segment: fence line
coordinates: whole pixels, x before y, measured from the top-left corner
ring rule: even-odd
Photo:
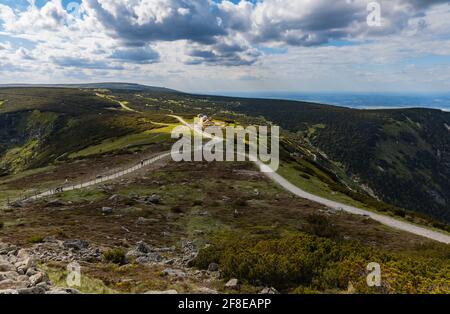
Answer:
[[[42,193],[38,194],[38,192],[31,194],[25,194],[18,200],[24,202],[28,201],[32,201],[44,198],[44,197],[56,195],[65,192],[77,190],[96,185],[122,177],[126,175],[137,171],[145,167],[171,155],[171,153],[164,153],[160,155],[150,159],[146,159],[142,161],[138,164],[120,171],[107,175],[102,175],[97,177],[93,180],[87,182],[83,182],[79,184],[65,187],[60,187],[55,189],[51,189]]]

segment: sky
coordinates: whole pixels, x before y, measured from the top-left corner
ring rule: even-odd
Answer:
[[[61,83],[128,82],[169,87],[188,92],[210,93],[221,92],[274,92],[450,92],[450,0],[232,0],[0,0],[0,84],[13,83]]]

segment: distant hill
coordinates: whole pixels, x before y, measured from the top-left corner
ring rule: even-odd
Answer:
[[[261,116],[295,133],[302,134],[312,144],[321,150],[331,159],[341,164],[349,175],[371,188],[380,199],[392,204],[417,211],[450,223],[450,113],[439,110],[430,109],[360,110],[301,102],[266,99],[251,99],[211,98],[211,101],[228,103],[227,109],[253,116]]]
[[[76,84],[0,84],[0,88],[30,87],[43,88],[72,88],[95,89],[104,89],[119,90],[142,91],[148,92],[171,93],[182,93],[172,89],[161,87],[149,86],[131,83],[107,82],[102,83]]]

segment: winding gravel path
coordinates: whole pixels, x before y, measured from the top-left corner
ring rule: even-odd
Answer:
[[[349,213],[357,215],[363,215],[390,227],[434,240],[443,243],[450,244],[450,236],[440,232],[435,231],[409,223],[387,216],[337,202],[314,195],[307,192],[294,185],[277,173],[272,171],[269,167],[260,161],[256,161],[255,163],[266,176],[288,191],[299,197],[321,204],[325,206],[339,210],[343,210]],[[214,139],[216,138],[194,127],[188,123],[182,118],[178,116],[172,115],[170,116],[179,120],[180,122],[194,131],[208,138]]]
[[[440,242],[450,244],[450,236],[445,234],[422,227],[390,217],[362,209],[337,202],[314,195],[307,192],[294,185],[277,173],[272,171],[269,167],[260,161],[254,162],[266,176],[286,190],[297,196],[323,205],[332,208],[345,211],[352,214],[366,216],[387,226]],[[108,181],[114,180],[139,170],[167,157],[171,156],[170,151],[144,161],[131,167],[110,175],[102,176],[97,179],[64,188],[64,192],[77,190],[92,186]],[[179,122],[205,137],[222,141],[222,138],[217,138],[196,128],[177,115],[169,115],[176,118]],[[57,190],[53,189],[26,199],[25,201],[32,201],[58,194]]]

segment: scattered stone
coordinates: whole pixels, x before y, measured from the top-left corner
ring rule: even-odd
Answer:
[[[119,195],[115,194],[113,195],[107,200],[112,201],[119,201],[120,197]]]
[[[158,263],[162,262],[163,259],[162,258],[158,253],[147,253],[146,255],[136,258],[136,263],[141,264],[145,264]]]
[[[78,290],[70,288],[55,288],[48,291],[44,294],[64,295],[80,294],[80,292]]]
[[[49,281],[47,274],[46,274],[42,272],[38,272],[30,277],[29,278],[29,279],[31,286],[35,286],[41,283],[45,283]]]
[[[153,194],[153,195],[146,198],[145,201],[146,203],[150,204],[154,204],[156,205],[161,203],[161,197],[159,195],[155,194]]]
[[[76,239],[77,240],[68,240],[63,243],[63,245],[65,248],[72,249],[80,251],[80,250],[85,249],[89,247],[89,242],[88,242],[84,240],[80,240]]]
[[[128,196],[132,199],[137,200],[140,198],[139,194],[133,193],[132,193]]]
[[[147,254],[148,252],[149,254],[152,250],[150,246],[144,242],[142,241],[141,241],[137,243],[136,247],[136,251]]]
[[[22,203],[23,202],[17,201],[10,204],[10,206],[14,208],[21,208],[25,205]]]
[[[51,236],[48,236],[44,237],[44,238],[42,242],[45,243],[58,243],[58,241],[55,237]]]
[[[34,258],[33,258],[29,256],[24,258],[20,258],[18,254],[19,261],[15,264],[15,265],[17,269],[17,272],[21,274],[26,274],[29,268],[34,267],[35,267],[36,264]]]
[[[15,280],[20,275],[15,271],[8,271],[6,272],[0,272],[0,282],[7,280]]]
[[[49,207],[60,207],[66,205],[63,202],[57,199],[52,200],[48,201],[46,206]]]
[[[0,272],[16,271],[16,267],[15,266],[11,264],[6,262],[1,262],[0,260]]]
[[[159,219],[150,218],[149,220],[149,218],[139,217],[137,221],[137,224],[146,224],[155,223],[159,223]]]
[[[177,294],[179,293],[175,290],[168,290],[164,291],[148,291],[144,293],[147,294],[154,294],[159,295],[157,294],[161,295],[165,294],[169,295],[173,294]]]
[[[64,254],[68,252],[62,241],[56,241],[56,243],[51,242],[47,243],[41,243],[37,244],[30,249],[20,249],[13,245],[0,243],[0,262],[2,269],[0,272],[0,294],[41,294],[62,292],[71,293],[76,293],[76,290],[58,288],[52,286],[47,273],[37,269],[35,261],[39,256],[39,248],[59,248],[59,252],[55,254],[57,258],[53,260],[63,260],[59,254]],[[75,247],[80,247],[85,248],[87,242],[80,240],[72,240],[67,243],[76,243]],[[54,255],[46,249],[45,254],[50,255]],[[68,254],[73,254],[69,252]]]
[[[238,279],[233,278],[235,279],[231,279],[225,284],[225,288],[231,289],[235,289],[235,290],[239,289],[239,284]]]
[[[28,286],[28,284],[24,282],[19,282],[15,280],[10,279],[6,279],[2,281],[0,281],[0,290],[16,289],[29,287]]]
[[[91,246],[87,241],[81,240],[73,240],[63,241],[57,240],[54,242],[50,242],[37,244],[31,249],[34,256],[41,261],[45,262],[54,261],[58,261],[68,263],[76,261],[77,262],[81,261],[90,262],[97,262],[102,259],[102,255],[99,249]]]
[[[162,271],[165,276],[174,277],[178,277],[182,278],[186,276],[186,273],[181,270],[177,269],[174,269],[168,268]]]
[[[103,207],[102,209],[102,213],[105,215],[109,215],[113,213],[113,208],[109,207]]]
[[[8,289],[4,290],[0,290],[0,295],[18,295],[18,291],[13,289]]]
[[[200,294],[218,294],[220,293],[216,290],[205,287],[200,287],[195,290],[195,293]]]
[[[211,263],[210,265],[209,263],[208,269],[209,271],[214,272],[218,271],[219,269],[219,265],[216,263]]]
[[[18,294],[45,294],[46,292],[46,291],[45,287],[40,286],[36,286],[34,287],[19,289],[18,290]]]
[[[264,288],[259,294],[279,294],[279,293],[275,288],[271,287],[270,288],[268,287]]]

